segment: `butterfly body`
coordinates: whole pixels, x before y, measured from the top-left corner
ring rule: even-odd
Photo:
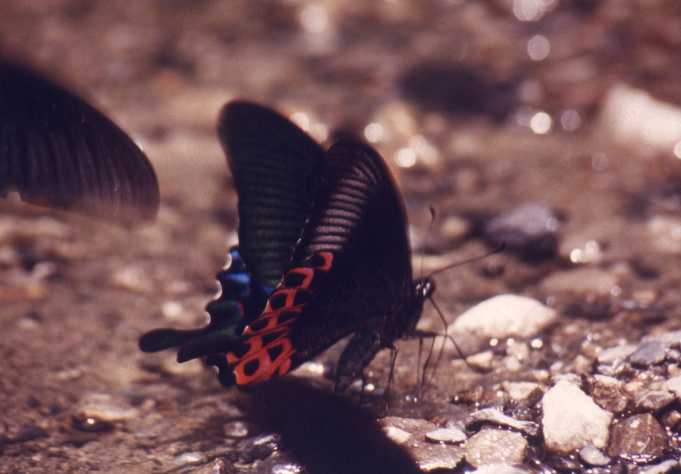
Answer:
[[[230,280],[247,271],[251,290],[254,283],[274,286],[272,293],[260,292],[260,300],[247,292],[241,293],[241,304],[250,305],[248,310],[227,312],[225,317],[211,313],[211,324],[204,329],[192,331],[155,330],[143,337],[141,347],[148,352],[179,344],[178,361],[201,357],[219,369],[219,379],[225,385],[247,386],[282,376],[325,350],[344,337],[351,336],[339,360],[336,375],[337,387],[342,389],[359,376],[380,349],[393,347],[396,340],[413,333],[423,308],[434,287],[429,279],[413,279],[404,205],[395,183],[384,161],[372,147],[357,141],[345,140],[324,150],[294,125],[271,110],[250,103],[234,102],[223,108],[218,130],[228,157],[239,199],[239,251],[243,261],[233,258],[233,264],[244,265],[230,273]],[[226,295],[223,282],[223,305],[235,295]]]

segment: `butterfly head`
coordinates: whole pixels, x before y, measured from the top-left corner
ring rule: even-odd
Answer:
[[[435,282],[429,277],[424,277],[413,280],[411,288],[411,294],[410,303],[406,308],[405,320],[406,326],[403,330],[408,332],[414,330],[422,314],[425,301],[430,298],[435,290]]]
[[[432,295],[436,289],[435,281],[429,277],[415,279],[413,284],[414,292],[415,296],[418,301],[422,303]]]

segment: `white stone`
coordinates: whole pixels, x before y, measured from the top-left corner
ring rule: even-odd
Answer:
[[[575,385],[566,381],[560,381],[542,397],[543,419],[543,431],[546,445],[550,450],[561,453],[566,453],[583,448],[589,444],[601,449],[607,446],[610,425],[613,415],[597,406],[592,398],[588,396]]]
[[[671,391],[675,395],[677,399],[681,399],[681,375],[678,375],[667,380],[664,385],[664,389]]]
[[[456,443],[464,441],[467,439],[467,434],[460,429],[453,427],[448,428],[439,428],[425,434],[426,439],[430,441],[436,442],[451,443]]]
[[[448,329],[448,333],[470,337],[472,335],[489,338],[499,338],[516,337],[525,338],[533,336],[556,320],[556,313],[554,309],[550,308],[535,300],[527,297],[510,294],[506,294],[493,297],[478,304],[463,313],[456,320]]]
[[[681,139],[681,109],[670,104],[654,98],[645,91],[622,84],[618,84],[610,90],[607,96],[601,113],[597,130],[602,135],[618,144],[636,148],[645,151],[666,151],[671,152],[676,143]]]
[[[387,437],[393,441],[398,444],[403,444],[411,438],[411,434],[408,432],[399,428],[392,426],[385,426],[383,429]]]

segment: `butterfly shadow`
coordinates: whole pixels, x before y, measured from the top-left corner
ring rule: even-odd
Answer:
[[[376,421],[374,414],[358,406],[347,396],[339,395],[305,381],[289,378],[259,387],[246,400],[250,420],[260,429],[281,434],[282,447],[287,450],[304,466],[307,472],[315,474],[391,472],[396,474],[421,472],[407,451],[389,439]]]

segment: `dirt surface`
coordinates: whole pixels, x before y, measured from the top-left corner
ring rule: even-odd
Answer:
[[[518,457],[497,460],[522,472],[626,472],[639,466],[678,459],[680,404],[672,388],[669,403],[651,408],[636,401],[639,394],[681,373],[677,339],[665,346],[662,356],[627,362],[609,372],[598,359],[603,350],[681,329],[679,297],[681,242],[681,55],[681,11],[676,1],[366,1],[152,1],[142,2],[65,0],[32,2],[4,0],[0,17],[0,50],[62,80],[103,108],[144,148],[158,172],[163,202],[157,223],[140,229],[126,229],[11,202],[1,202],[0,227],[0,361],[0,472],[194,472],[198,473],[467,472],[479,466],[470,452],[486,431],[464,420],[479,408],[495,407],[520,420],[542,422],[539,399],[515,401],[507,383],[521,381],[538,385],[539,398],[562,377],[571,378],[618,422],[634,413],[644,413],[656,450],[634,457],[614,434],[600,449],[608,461],[601,467],[585,454],[546,447],[547,432],[533,434],[496,422],[529,442]],[[402,342],[391,392],[385,396],[390,355],[381,353],[369,368],[367,393],[333,394],[331,375],[339,347],[283,380],[252,391],[225,390],[199,362],[177,365],[173,354],[147,355],[136,349],[140,334],[157,326],[195,327],[205,321],[203,307],[215,294],[214,273],[222,267],[228,246],[236,242],[236,198],[213,128],[220,106],[237,96],[281,109],[323,143],[338,126],[364,135],[394,167],[408,205],[415,273],[486,253],[504,234],[503,217],[516,210],[507,251],[438,275],[436,297],[449,321],[476,303],[504,292],[532,297],[557,311],[555,323],[530,336],[456,338],[466,354],[480,356],[468,366],[449,348],[421,387],[417,341]],[[464,426],[468,444],[428,443],[405,418],[431,427]],[[595,390],[604,375],[625,386],[622,408],[606,404]],[[443,330],[436,313],[428,306],[420,324],[423,329]],[[398,425],[413,438],[404,443],[395,435]],[[429,205],[438,210],[431,228]]]

